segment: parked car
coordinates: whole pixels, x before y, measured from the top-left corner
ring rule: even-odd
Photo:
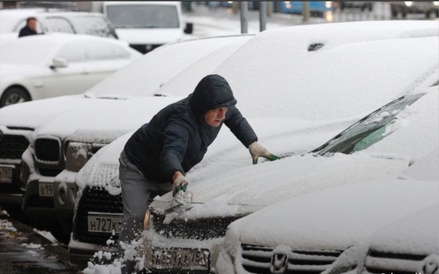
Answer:
[[[260,33],[231,56],[214,72],[222,75],[229,79],[235,94],[239,101],[238,106],[259,134],[260,140],[269,139],[268,148],[284,145],[272,153],[293,152],[297,153],[311,150],[356,119],[351,117],[370,108],[370,99],[377,100],[372,106],[385,97],[393,99],[397,90],[408,92],[407,87],[412,85],[418,76],[398,88],[387,85],[403,84],[398,81],[388,82],[388,77],[377,70],[385,69],[382,64],[393,64],[391,70],[398,68],[398,72],[392,73],[398,79],[409,80],[401,75],[412,77],[413,61],[421,59],[415,58],[402,67],[392,62],[405,59],[396,57],[407,53],[397,52],[402,49],[411,49],[416,46],[412,45],[405,47],[400,45],[416,41],[411,39],[376,41],[358,41],[350,44],[342,34],[345,30],[340,26],[315,25],[306,27],[297,27]],[[71,259],[85,254],[90,256],[90,252],[105,244],[112,231],[96,231],[88,227],[88,212],[111,218],[117,223],[122,210],[117,190],[118,156],[125,141],[119,139],[98,152],[81,170],[75,179],[79,187],[80,198],[78,197],[72,237],[69,243]],[[219,140],[213,144],[200,167],[196,167],[188,174],[195,181],[202,181],[229,173],[236,175],[235,170],[246,168],[249,162],[248,156],[240,152],[239,146],[229,134],[220,132]],[[427,87],[438,81],[433,68],[437,62],[436,44],[432,43],[430,51],[433,55],[427,59],[436,61],[428,65]],[[328,35],[326,46],[316,52],[308,50],[310,41],[318,41],[316,37],[312,38],[307,35],[313,36]],[[160,92],[176,91],[183,83],[182,78],[173,80],[161,88]],[[318,120],[320,125],[325,124],[318,138],[303,137],[303,133],[316,132],[318,127],[312,120]],[[397,170],[408,163],[395,161],[391,166]],[[295,137],[286,138],[281,140],[274,138],[288,132]],[[100,210],[95,210],[98,203],[113,205]],[[357,96],[365,96],[374,91],[379,92],[374,96],[369,96],[362,101]],[[342,98],[343,108],[338,104],[333,102],[334,98]],[[291,75],[296,75],[287,85],[284,80]],[[260,71],[260,66],[268,67],[277,69]],[[216,196],[217,192],[211,192],[212,196],[200,198],[205,200]],[[104,168],[110,177],[102,177]],[[261,49],[266,49],[271,54],[262,54]],[[297,37],[293,44],[289,41],[290,37]],[[289,58],[272,58],[278,54]],[[228,168],[224,169],[219,166],[223,162]],[[347,85],[342,79],[351,79]],[[393,54],[383,54],[384,49]],[[358,68],[363,71],[354,71],[353,67]],[[242,64],[251,64],[243,69]],[[390,167],[386,167],[384,172],[389,172]],[[343,62],[345,66],[338,66],[339,62]],[[328,87],[327,82],[335,83]],[[280,120],[285,124],[274,123]],[[230,175],[229,180],[236,180]],[[375,87],[369,86],[372,81]],[[263,115],[266,120],[259,119]],[[275,54],[270,50],[275,48]],[[326,103],[316,104],[317,101]]]
[[[433,14],[437,17],[439,17],[439,1],[400,1],[398,2],[390,2],[391,12],[392,18],[397,18],[399,14],[404,18],[406,18],[407,14],[420,14],[418,13],[424,14],[427,19]]]
[[[21,28],[26,25],[26,19],[31,16],[36,17],[38,22],[37,27],[37,32],[39,33],[58,32],[76,34],[85,34],[110,38],[118,38],[113,27],[107,18],[102,13],[92,12],[76,12],[56,10],[50,11],[40,8],[26,9],[10,9],[0,10],[0,34],[12,33],[16,33],[17,35]]]
[[[351,246],[347,249],[322,273],[326,274],[345,273],[365,273],[377,271],[380,273],[396,273],[401,271],[407,273],[435,273],[434,271],[438,269],[439,259],[438,261],[439,249],[438,241],[439,221],[437,215],[439,204],[437,204],[408,215],[390,224],[380,228],[358,245]],[[435,149],[420,159],[415,161],[410,167],[399,175],[400,180],[407,180],[430,181],[439,182],[439,171],[437,167],[439,164],[439,151],[437,146]]]
[[[341,1],[337,4],[339,4],[341,10],[343,10],[347,8],[360,8],[362,12],[363,11],[367,10],[372,11],[372,6],[373,2],[369,1]]]
[[[439,203],[412,214],[374,233],[370,238],[370,243],[366,255],[358,266],[357,273],[366,273],[374,270],[378,270],[382,273],[394,273],[401,271],[408,273],[437,273],[439,266],[439,218],[436,217],[439,210]]]
[[[129,43],[131,47],[143,53],[146,53],[161,45],[181,39],[187,34],[192,33],[192,24],[188,23],[184,24],[182,19],[181,2],[171,1],[111,1],[102,3],[103,12],[113,25],[119,38]]]
[[[356,248],[369,241],[372,234],[391,224],[392,234],[386,233],[384,238],[384,231],[372,237],[372,245],[382,247],[375,252],[369,253],[366,262],[369,267],[363,273],[393,273],[430,273],[435,272],[422,271],[422,266],[426,266],[428,255],[432,259],[437,257],[437,229],[438,225],[437,210],[428,221],[418,213],[425,210],[426,216],[433,208],[437,209],[439,185],[439,180],[428,181],[401,177],[397,174],[378,179],[326,189],[286,200],[265,208],[233,223],[228,227],[220,257],[217,264],[217,274],[270,273],[285,273],[299,271],[310,273],[332,273],[354,273],[357,254]],[[432,226],[400,220],[411,215],[411,220],[424,220]],[[337,258],[347,264],[330,265]],[[406,247],[404,256],[404,242],[409,243]],[[439,155],[435,149],[436,159]],[[418,238],[420,242],[413,242]],[[427,243],[427,239],[434,240]]]
[[[186,68],[199,63],[197,71],[193,71],[190,77],[184,78],[187,84],[197,83],[199,76],[214,68],[227,56],[253,36],[251,35],[237,35],[218,37],[202,38],[169,44],[157,50],[151,55],[145,56],[101,82],[89,90],[80,99],[65,98],[65,101],[71,101],[75,105],[83,101],[94,101],[94,103],[84,103],[91,107],[81,107],[81,110],[61,112],[55,117],[39,125],[30,141],[30,145],[22,155],[21,178],[21,189],[25,191],[22,203],[23,210],[42,228],[50,230],[57,239],[65,243],[69,242],[76,189],[73,182],[76,173],[95,152],[121,135],[138,127],[165,105],[180,99],[182,95],[174,96],[166,96],[154,92]],[[18,109],[6,113],[17,117],[8,119],[10,123],[20,121]],[[49,225],[55,221],[57,225]],[[58,212],[60,220],[56,218]]]
[[[128,47],[126,43],[121,41],[86,35],[59,34],[36,35],[15,40],[3,45],[0,54],[0,107],[23,102],[58,96],[82,93],[111,74],[139,57],[140,53]]]

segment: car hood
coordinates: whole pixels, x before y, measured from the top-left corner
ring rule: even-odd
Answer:
[[[241,219],[229,226],[227,240],[231,244],[238,240],[244,244],[260,245],[275,247],[279,245],[293,247],[297,250],[304,249],[308,250],[312,249],[343,250],[351,246],[359,244],[367,239],[376,230],[405,216],[437,203],[439,188],[439,182],[393,179],[395,178],[382,178],[371,181],[347,185],[328,189],[280,202]]]
[[[198,173],[196,177],[201,178],[190,183],[189,189],[193,194],[194,208],[180,217],[184,218],[195,218],[239,214],[247,214],[261,208],[289,198],[298,196],[318,190],[372,179],[398,172],[407,168],[409,164],[409,160],[399,159],[388,159],[356,154],[351,155],[337,154],[330,157],[316,156],[309,154],[302,156],[294,156],[271,162],[267,162],[257,165],[251,165],[228,172],[222,176],[215,176],[211,178]],[[155,200],[151,205],[156,212],[161,212],[169,206],[171,194],[169,193]]]
[[[34,129],[41,124],[43,124],[63,114],[81,109],[82,110],[95,106],[100,101],[87,99],[82,95],[78,95],[74,96],[65,96],[16,104],[1,108],[0,111],[0,125],[16,128],[30,128]],[[28,114],[32,112],[32,116]]]
[[[439,208],[439,204],[435,205],[414,213],[376,232],[371,238],[370,248],[371,250],[395,254],[407,254],[428,255],[434,253],[438,254],[439,250],[438,244],[439,242],[439,220],[438,216]]]
[[[116,33],[120,39],[126,41],[130,44],[137,44],[141,45],[144,44],[159,45],[174,41],[183,37],[183,32],[181,28],[167,29],[158,28],[156,29],[151,28],[149,29],[143,29],[137,28],[135,29],[123,28],[116,29]]]
[[[36,132],[36,139],[40,136],[55,136],[62,139],[69,137],[68,139],[80,142],[99,143],[108,143],[127,132],[138,128],[144,123],[148,122],[152,117],[156,113],[163,107],[180,99],[179,97],[148,97],[139,99],[133,100],[91,99],[96,100],[96,104],[91,108],[83,109],[81,108],[70,112],[53,119],[47,123],[40,126]]]

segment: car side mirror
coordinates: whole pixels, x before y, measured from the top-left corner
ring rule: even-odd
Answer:
[[[65,59],[57,57],[58,58],[54,58],[51,65],[50,66],[51,69],[60,68],[64,68],[68,66],[68,62]]]
[[[184,28],[184,33],[188,34],[192,34],[193,32],[193,23],[186,23],[185,30]]]

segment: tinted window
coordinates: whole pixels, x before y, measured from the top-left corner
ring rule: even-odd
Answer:
[[[165,5],[148,5],[141,4],[137,5],[111,5],[107,6],[107,17],[115,28],[179,28],[179,18],[177,13],[177,9],[175,6]]]

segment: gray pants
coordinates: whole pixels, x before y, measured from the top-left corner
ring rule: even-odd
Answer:
[[[143,225],[145,214],[149,204],[149,200],[153,198],[156,195],[162,195],[172,190],[172,184],[159,183],[146,179],[136,166],[133,165],[127,158],[123,150],[119,159],[120,165],[119,170],[119,174],[122,190],[123,209],[124,221],[121,231],[119,235],[119,240],[128,244],[139,236],[143,230]],[[131,263],[127,263],[127,270],[133,266],[128,266]]]

